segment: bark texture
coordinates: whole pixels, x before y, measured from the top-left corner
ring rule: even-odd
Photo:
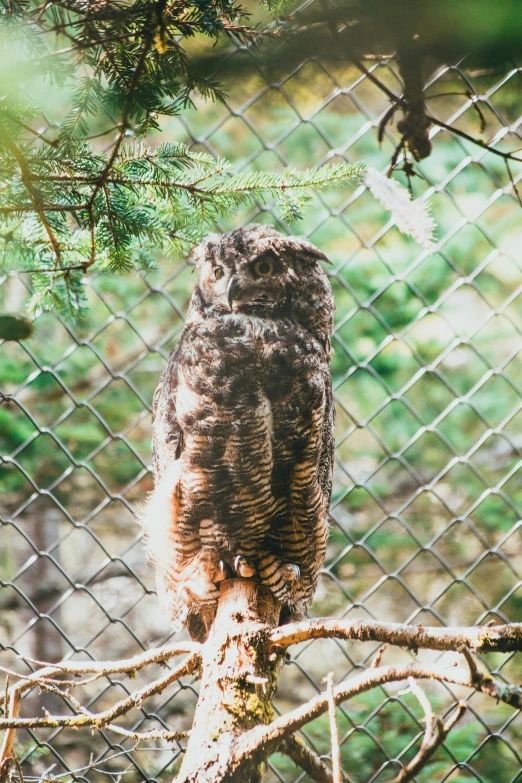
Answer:
[[[284,656],[282,652],[267,653],[269,644],[268,633],[278,624],[279,610],[269,590],[252,580],[227,580],[221,584],[220,598],[216,619],[203,649],[201,689],[187,751],[175,783],[259,783],[262,773],[262,756],[255,752],[241,759],[239,764],[231,765],[237,743],[242,734],[256,726],[269,723],[273,717],[272,701],[276,689],[278,672]]]

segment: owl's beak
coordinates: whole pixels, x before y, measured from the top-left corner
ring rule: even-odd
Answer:
[[[233,309],[233,303],[239,299],[240,287],[237,281],[233,275],[229,282],[227,289],[227,300],[229,307],[232,312]]]

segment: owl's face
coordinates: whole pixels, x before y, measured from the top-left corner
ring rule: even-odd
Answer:
[[[209,256],[200,267],[199,286],[204,300],[218,313],[242,313],[262,315],[288,309],[289,298],[298,280],[296,273],[288,260],[277,256],[272,252],[253,249],[253,252],[231,257]]]
[[[325,303],[327,312],[333,309],[330,286],[326,275],[318,262],[328,260],[321,252],[304,240],[294,237],[286,237],[268,226],[254,225],[222,235],[212,235],[194,249],[193,254],[199,273],[197,295],[206,317],[219,316],[231,313],[273,318],[279,316],[290,317],[311,308],[317,313],[318,306]]]

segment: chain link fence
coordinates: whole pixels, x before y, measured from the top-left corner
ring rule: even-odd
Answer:
[[[520,621],[522,552],[520,450],[522,445],[521,294],[522,215],[515,188],[522,170],[514,164],[510,175],[502,158],[434,126],[432,155],[416,167],[415,195],[430,201],[438,227],[437,252],[431,255],[403,236],[362,185],[316,197],[296,231],[304,234],[332,258],[331,278],[338,305],[332,368],[337,406],[337,442],[329,549],[312,613],[437,625]],[[45,313],[37,317],[31,339],[0,344],[2,464],[1,626],[4,665],[28,673],[32,665],[16,658],[18,653],[39,660],[118,659],[173,638],[157,606],[152,572],[146,568],[134,511],[150,489],[150,410],[153,391],[168,354],[178,341],[194,280],[189,264],[161,261],[158,272],[89,279],[89,318],[77,326]],[[374,83],[351,65],[305,56],[275,83],[255,61],[256,53],[239,45],[223,59],[255,62],[235,84],[226,105],[203,105],[167,122],[163,135],[229,158],[242,170],[308,166],[343,158],[385,168],[400,138],[390,123],[379,148],[376,131],[390,104]],[[179,766],[183,743],[135,743],[101,731],[93,737],[66,729],[21,732],[18,753],[27,779],[168,781]],[[422,715],[412,696],[389,686],[351,701],[338,711],[345,778],[349,782],[391,781],[418,749],[423,733]],[[484,120],[484,137],[498,149],[521,146],[520,70],[515,64],[478,70],[470,59],[437,70],[429,80],[430,111],[443,120],[477,136]],[[511,783],[522,780],[521,718],[515,710],[472,694],[466,716],[417,781]],[[377,646],[318,640],[302,645],[283,669],[276,707],[283,712],[323,689],[322,676],[333,670],[336,681],[369,664]],[[199,686],[188,677],[129,715],[128,728],[189,729]],[[87,687],[86,707],[99,710],[130,692],[129,680],[115,676]],[[9,310],[22,310],[30,289],[26,277],[6,276],[0,283]],[[481,662],[501,677],[516,681],[522,672],[513,655],[484,655]],[[23,704],[22,716],[42,708],[69,714],[74,708],[56,696],[30,694]],[[402,90],[395,62],[387,59],[369,62],[368,69],[397,94]],[[224,219],[222,229],[250,221],[278,222],[268,203]],[[428,689],[437,712],[444,716],[463,694],[456,688],[434,685]],[[320,718],[305,730],[307,741],[324,757],[330,752],[328,726]],[[272,757],[267,780],[306,781],[289,760]]]

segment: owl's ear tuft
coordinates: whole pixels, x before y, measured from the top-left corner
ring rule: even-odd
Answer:
[[[217,244],[219,244],[220,238],[218,234],[211,234],[207,236],[191,249],[188,255],[187,260],[197,268],[206,260],[211,258],[213,253],[212,252]]]
[[[331,265],[332,263],[325,254],[308,241],[300,237],[294,236],[290,236],[286,237],[282,237],[280,243],[281,250],[294,253],[304,260],[311,261],[322,261]]]

